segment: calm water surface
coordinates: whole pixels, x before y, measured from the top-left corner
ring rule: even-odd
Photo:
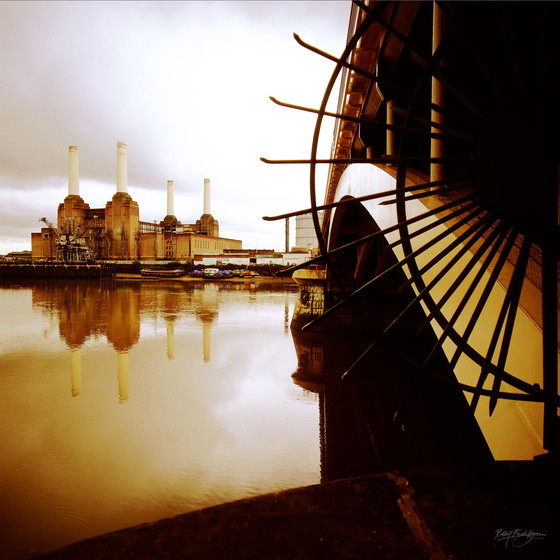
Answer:
[[[298,364],[288,325],[298,293],[292,287],[218,283],[67,281],[62,282],[12,281],[0,283],[1,334],[0,339],[0,434],[3,452],[0,458],[0,558],[7,559],[25,558],[98,534],[224,502],[320,481],[319,415],[318,396],[295,384],[291,376]]]

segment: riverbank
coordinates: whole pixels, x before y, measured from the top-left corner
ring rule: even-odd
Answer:
[[[243,277],[233,277],[225,279],[215,279],[200,277],[195,277],[187,275],[175,277],[164,277],[142,276],[141,274],[125,273],[116,273],[114,277],[117,280],[138,280],[152,282],[170,281],[179,282],[202,282],[225,283],[263,284],[286,285],[291,285],[296,286],[296,281],[291,277],[269,276]]]
[[[40,560],[168,559],[219,559],[268,560],[395,559],[468,560],[556,558],[559,551],[555,514],[557,507],[554,496],[559,487],[556,472],[547,461],[504,461],[482,466],[459,465],[416,469],[341,480],[279,492],[204,509],[92,538],[41,556]]]

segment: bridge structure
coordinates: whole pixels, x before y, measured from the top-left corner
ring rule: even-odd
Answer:
[[[442,406],[447,411],[437,421],[463,427],[472,420],[469,452],[482,457],[488,456],[475,431],[480,428],[495,458],[558,458],[560,450],[558,374],[558,180],[559,176],[557,56],[560,50],[554,23],[559,21],[560,7],[556,2],[400,2],[354,1],[351,8],[347,44],[342,54],[327,53],[295,34],[298,44],[333,63],[333,71],[319,107],[303,107],[289,101],[270,98],[280,106],[317,115],[309,154],[297,160],[260,158],[271,165],[308,165],[310,207],[263,219],[276,220],[311,212],[319,242],[319,257],[286,271],[297,280],[301,294],[291,324],[296,342],[309,335],[318,339],[351,337],[353,343],[339,362],[337,376],[347,381],[356,376],[388,376],[388,421],[404,430],[415,399],[424,392],[424,407]],[[375,369],[381,348],[395,355],[406,374],[380,373]],[[328,359],[333,364],[336,344],[315,342],[323,361],[307,368],[319,377]],[[320,131],[334,119],[332,153],[324,159],[318,153]],[[323,201],[318,200],[317,168],[330,167]],[[449,417],[462,410],[457,425]]]

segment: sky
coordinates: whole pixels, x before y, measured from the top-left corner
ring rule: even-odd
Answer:
[[[55,224],[57,208],[68,193],[68,146],[79,146],[80,195],[91,208],[102,208],[116,191],[116,144],[122,141],[128,146],[128,192],[139,205],[141,221],[160,221],[166,214],[166,181],[174,180],[176,217],[184,223],[194,223],[202,214],[204,177],[211,180],[211,214],[220,222],[220,236],[243,240],[243,248],[285,249],[285,221],[265,222],[261,217],[309,207],[309,168],[305,165],[270,165],[259,159],[308,159],[317,118],[312,114],[276,106],[268,97],[318,109],[335,64],[299,46],[292,33],[329,54],[340,55],[345,46],[351,4],[350,0],[310,1],[77,1],[0,1],[0,255],[15,250],[30,250],[30,232],[40,230],[43,215]],[[318,157],[330,156],[333,119],[327,118],[322,126]],[[326,164],[318,173],[318,200],[322,200],[327,173]],[[295,243],[295,221],[291,221],[291,244]],[[330,100],[329,108],[334,109],[337,99]]]

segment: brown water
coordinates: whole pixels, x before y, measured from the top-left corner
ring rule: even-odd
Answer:
[[[340,377],[371,344],[371,334],[290,331],[289,325],[298,294],[295,287],[280,285],[233,284],[228,282],[132,281],[15,282],[0,284],[1,332],[0,351],[0,559],[23,559],[91,536],[254,495],[342,478],[412,467],[461,463],[483,464],[493,459],[531,459],[533,455],[521,443],[524,430],[514,423],[485,424],[481,431],[460,388],[427,375],[410,390],[419,372],[409,354],[433,345],[402,332],[394,341],[372,348],[344,382]],[[508,455],[491,443],[508,441]]]
[[[297,295],[295,288],[279,286],[259,287],[250,284],[100,281],[11,281],[0,284],[1,335],[0,340],[0,559],[26,558],[98,534],[232,500],[320,481],[319,413],[318,396],[293,383],[291,375],[297,368],[297,358],[288,326]]]

